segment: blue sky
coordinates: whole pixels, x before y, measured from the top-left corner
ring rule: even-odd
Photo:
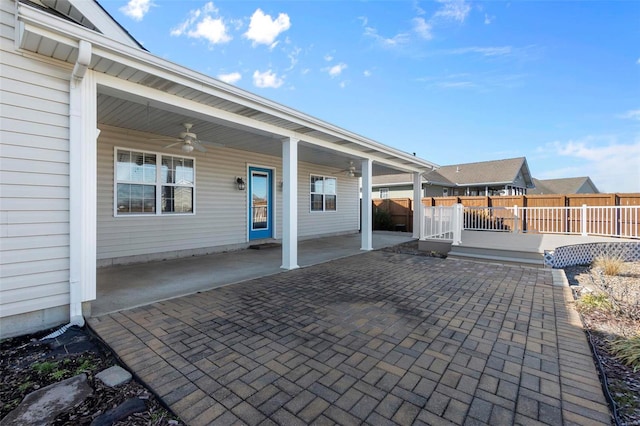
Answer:
[[[541,179],[589,176],[602,192],[640,192],[640,1],[348,1],[227,1],[100,0],[101,5],[151,53],[378,141],[442,165],[525,156],[534,177]]]

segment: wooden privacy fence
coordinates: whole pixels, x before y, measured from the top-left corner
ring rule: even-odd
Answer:
[[[624,206],[640,206],[640,193],[613,194],[588,194],[501,196],[470,196],[426,197],[421,200],[424,206],[452,206],[458,203],[470,208],[473,213],[467,213],[465,219],[465,227],[473,228],[474,221],[486,221],[489,217],[495,230],[535,232],[536,229],[553,229],[557,232],[576,232],[584,222],[581,209],[583,205],[603,208],[598,210],[590,209],[589,215],[586,219],[590,227],[601,229],[608,234],[612,227],[617,226],[624,236],[626,229],[638,229],[638,216],[624,214],[625,210],[615,218],[610,217],[612,210],[605,207]],[[411,198],[399,198],[395,199],[373,199],[374,228],[413,232],[413,202]],[[514,206],[525,209],[526,215],[514,215],[512,211]],[[566,214],[558,215],[561,207],[565,207]],[[384,222],[374,219],[384,216]]]

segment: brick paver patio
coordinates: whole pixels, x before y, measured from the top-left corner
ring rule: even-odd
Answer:
[[[112,347],[125,364],[189,425],[272,424],[288,425],[307,424],[436,424],[526,424],[612,424],[579,318],[571,306],[572,296],[561,271],[441,259],[377,251],[90,319],[90,326]]]

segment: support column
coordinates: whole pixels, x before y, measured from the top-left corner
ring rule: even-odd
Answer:
[[[93,72],[87,69],[91,56],[91,45],[81,40],[77,62],[70,79],[69,118],[69,140],[70,240],[70,323],[80,326],[84,325],[82,310],[82,302],[93,300],[96,296],[96,267],[97,221],[96,217],[97,187],[97,88]]]
[[[372,241],[372,228],[373,224],[372,215],[372,167],[373,163],[371,159],[364,159],[361,164],[362,172],[362,196],[361,219],[361,250],[373,250]]]
[[[424,216],[424,208],[422,204],[423,189],[422,188],[422,177],[421,173],[413,173],[413,238],[420,239],[423,234],[422,229],[424,222],[423,218]]]
[[[298,173],[298,144],[299,140],[292,138],[283,139],[282,153],[283,173],[283,220],[282,243],[282,269],[290,270],[299,268],[298,263],[298,247],[297,243],[298,235],[297,201],[298,195],[298,187],[297,183]]]

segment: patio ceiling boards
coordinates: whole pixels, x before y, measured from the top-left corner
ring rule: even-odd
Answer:
[[[194,130],[202,140],[221,142],[230,148],[281,156],[281,139],[291,138],[300,140],[300,160],[344,169],[348,160],[373,160],[373,175],[415,172],[425,172],[438,166],[430,162],[343,129],[313,117],[155,56],[133,44],[113,39],[26,3],[18,3],[17,42],[21,48],[58,61],[73,64],[77,58],[79,42],[85,40],[91,44],[91,61],[89,68],[94,70],[98,87],[98,124],[117,126],[136,131],[152,132],[172,138],[180,131],[181,123],[187,121],[194,123]]]

